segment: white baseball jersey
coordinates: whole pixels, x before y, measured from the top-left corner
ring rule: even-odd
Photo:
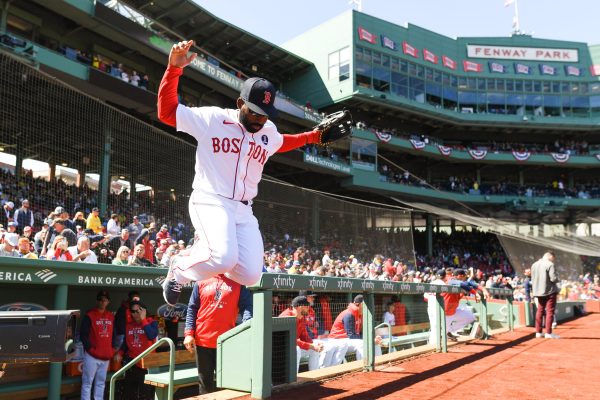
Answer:
[[[179,104],[176,111],[177,130],[188,133],[198,141],[196,153],[195,174],[193,185],[193,189],[219,195],[234,200],[251,200],[256,196],[264,165],[270,156],[276,153],[283,143],[283,138],[275,126],[269,119],[259,132],[248,133],[239,121],[238,110],[224,109],[217,107],[202,107],[192,108]]]

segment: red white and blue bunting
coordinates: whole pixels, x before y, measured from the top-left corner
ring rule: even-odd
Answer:
[[[565,153],[566,154],[560,153],[551,153],[552,158],[558,163],[565,163],[569,160],[570,156],[569,154]]]
[[[421,150],[426,147],[426,143],[422,141],[413,139],[410,139],[410,141],[413,147],[417,150]]]
[[[530,152],[526,151],[523,152],[515,151],[513,149],[512,153],[513,157],[518,161],[522,161],[520,162],[526,161],[530,158],[531,154]]]
[[[482,160],[486,157],[487,153],[487,150],[468,150],[469,153],[472,158],[476,160]]]
[[[440,153],[444,156],[450,156],[450,155],[452,152],[452,148],[450,147],[439,145],[437,146]]]
[[[377,131],[375,131],[375,133],[379,140],[387,143],[388,142],[392,139],[392,135],[389,133]]]

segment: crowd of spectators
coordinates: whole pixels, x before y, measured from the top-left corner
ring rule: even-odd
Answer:
[[[355,126],[359,129],[366,130],[381,135],[390,135],[401,138],[417,140],[430,145],[442,145],[458,151],[477,150],[484,150],[496,154],[500,153],[525,152],[529,152],[532,154],[547,154],[554,153],[574,155],[589,155],[591,150],[598,150],[598,145],[591,145],[585,140],[577,140],[560,138],[551,143],[527,143],[513,142],[483,141],[448,141],[422,134],[414,134],[399,132],[394,128],[383,128],[374,126],[370,126],[360,120]]]
[[[133,200],[126,191],[109,194],[107,215],[101,216],[98,207],[98,192],[86,185],[79,187],[67,184],[60,177],[51,181],[41,178],[34,178],[30,170],[23,175],[18,185],[12,172],[0,169],[0,200],[2,207],[0,214],[0,255],[8,256],[57,260],[108,263],[122,265],[165,266],[173,255],[186,248],[193,233],[188,222],[184,217],[188,205],[184,200],[180,210],[164,202],[156,201],[146,192],[138,192]]]
[[[507,179],[500,179],[495,183],[485,183],[479,184],[473,177],[451,176],[444,180],[428,182],[422,178],[416,177],[406,170],[400,170],[384,163],[379,163],[379,174],[382,181],[419,187],[430,188],[463,194],[478,195],[497,195],[527,197],[554,197],[588,199],[593,198],[600,198],[600,182],[596,180],[579,184],[569,187],[561,177],[544,184],[520,184],[511,182]]]

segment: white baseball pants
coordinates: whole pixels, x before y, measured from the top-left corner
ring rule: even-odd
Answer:
[[[172,272],[177,281],[182,284],[192,281],[201,281],[219,274],[225,274],[231,279],[243,285],[251,285],[256,283],[261,275],[263,263],[263,243],[257,220],[253,214],[251,205],[247,205],[239,201],[228,199],[221,196],[194,190],[190,198],[189,205],[190,216],[196,232],[194,244],[187,255],[178,256],[172,266]]]
[[[474,314],[469,310],[459,307],[454,314],[450,316],[446,316],[446,322],[447,332],[455,333],[461,330],[466,326],[476,320]]]

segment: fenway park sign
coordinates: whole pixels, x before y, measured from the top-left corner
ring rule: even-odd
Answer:
[[[569,62],[571,63],[578,62],[578,50],[574,49],[548,48],[515,47],[501,46],[475,45],[467,45],[468,57],[473,58],[505,59],[518,60],[548,61],[561,62]]]

